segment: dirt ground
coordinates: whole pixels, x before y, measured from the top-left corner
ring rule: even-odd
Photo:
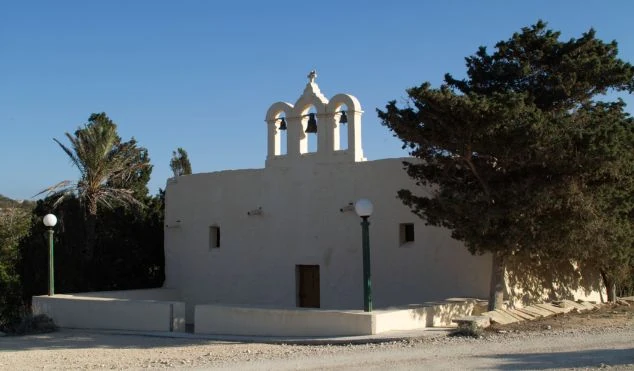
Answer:
[[[546,370],[555,369],[591,369],[634,370],[634,306],[605,306],[591,312],[561,315],[531,322],[501,326],[493,326],[480,337],[451,337],[440,331],[435,335],[376,344],[342,345],[312,345],[236,343],[199,339],[115,334],[85,330],[61,330],[55,333],[15,337],[0,337],[0,370],[66,369],[141,369],[152,368],[255,370],[446,370],[469,369],[501,370],[530,369]]]
[[[578,313],[561,314],[530,321],[525,321],[517,323],[505,325],[501,325],[493,324],[486,332],[494,332],[505,331],[512,332],[545,331],[570,330],[586,330],[596,328],[620,328],[634,325],[634,303],[626,304],[605,304],[594,310]]]

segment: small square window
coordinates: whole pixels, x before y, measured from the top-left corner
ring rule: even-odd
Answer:
[[[401,246],[402,246],[408,243],[416,241],[415,240],[415,235],[414,224],[412,223],[401,223],[399,226],[399,241]]]
[[[210,226],[209,231],[209,247],[210,249],[215,248],[220,248],[220,228],[217,226]]]

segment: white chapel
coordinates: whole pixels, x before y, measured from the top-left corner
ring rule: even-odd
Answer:
[[[166,279],[164,287],[178,289],[186,305],[187,322],[192,323],[194,306],[200,304],[260,305],[280,308],[313,307],[328,309],[363,309],[363,280],[360,218],[354,212],[353,203],[360,198],[370,199],[375,209],[369,220],[373,303],[376,308],[399,306],[452,297],[487,298],[490,280],[491,257],[471,255],[461,243],[452,239],[448,230],[427,226],[396,197],[397,190],[417,187],[402,168],[403,158],[367,161],[362,150],[362,107],[354,95],[338,94],[329,99],[320,91],[314,70],[296,103],[279,102],[272,104],[266,114],[267,153],[264,168],[194,174],[170,179],[166,187],[165,246]],[[311,143],[316,150],[310,153]]]

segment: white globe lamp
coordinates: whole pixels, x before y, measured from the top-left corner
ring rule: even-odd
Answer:
[[[373,212],[373,205],[371,201],[367,199],[360,199],[354,204],[356,214],[361,217],[370,217]]]
[[[57,223],[57,219],[55,215],[51,214],[47,214],[43,219],[43,222],[45,226],[50,228],[54,227]]]

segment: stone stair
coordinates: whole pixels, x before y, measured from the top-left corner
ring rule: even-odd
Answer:
[[[558,314],[563,314],[575,311],[580,312],[591,310],[599,305],[588,302],[577,302],[569,300],[562,300],[549,303],[543,303],[517,308],[498,309],[491,311],[481,313],[477,316],[462,317],[454,319],[453,322],[457,323],[461,326],[469,325],[471,323],[479,327],[487,327],[489,323],[495,323],[503,325],[523,321],[533,320],[539,318],[552,316]],[[630,299],[634,302],[634,297],[630,298],[624,298],[625,300]]]
[[[506,324],[545,317],[577,311],[580,312],[594,309],[598,305],[588,302],[577,302],[569,300],[562,300],[551,303],[545,303],[535,304],[520,308],[498,309],[494,311],[485,312],[480,315],[490,317],[491,323]]]

